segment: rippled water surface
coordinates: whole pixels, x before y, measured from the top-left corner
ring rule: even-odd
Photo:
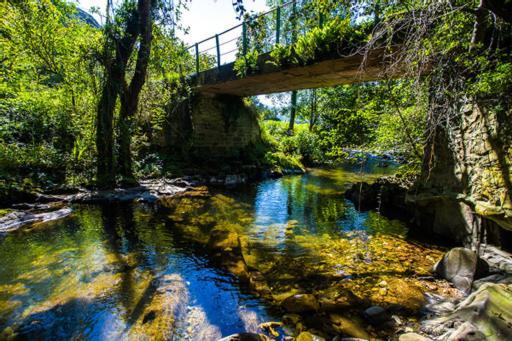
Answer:
[[[347,170],[316,170],[306,175],[290,176],[232,190],[214,190],[167,200],[159,208],[140,205],[76,206],[71,217],[51,224],[46,224],[0,236],[0,337],[106,339],[152,337],[172,337],[176,339],[214,339],[243,331],[257,331],[260,323],[280,318],[275,310],[268,307],[291,293],[312,290],[310,274],[338,280],[348,278],[350,283],[356,283],[361,267],[354,267],[353,259],[359,259],[361,266],[379,265],[378,253],[372,253],[372,236],[383,235],[382,245],[393,249],[395,239],[407,253],[418,252],[401,238],[406,229],[399,223],[386,220],[372,212],[360,213],[342,195],[349,183],[362,180],[363,175]],[[220,228],[238,233],[242,246],[242,256],[232,256],[229,249],[213,252],[207,248],[210,230]],[[263,275],[262,286],[273,289],[271,298],[240,283],[249,271]],[[396,274],[408,272],[408,268],[395,268]],[[354,254],[336,253],[354,248]],[[358,251],[358,245],[364,245],[363,252]],[[376,275],[371,280],[380,280]]]

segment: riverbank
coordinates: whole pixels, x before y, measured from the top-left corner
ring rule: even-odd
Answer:
[[[141,180],[137,186],[107,190],[93,190],[82,188],[53,188],[41,193],[35,192],[25,192],[14,198],[13,202],[3,204],[7,207],[0,215],[0,232],[9,232],[29,224],[47,222],[63,218],[71,213],[70,204],[110,204],[118,202],[131,202],[154,203],[161,198],[175,195],[202,186],[210,186],[231,188],[267,178],[277,178],[284,175],[303,174],[306,170],[298,168],[288,169],[277,172],[268,170],[260,172],[252,168],[244,173],[220,175],[195,175],[169,179],[165,178]],[[23,201],[18,202],[21,198]]]
[[[451,250],[437,263],[432,272],[436,277],[448,280],[460,291],[459,297],[427,295],[429,303],[425,305],[421,320],[420,327],[415,331],[433,340],[464,340],[468,339],[489,340],[507,339],[512,337],[512,316],[509,312],[512,308],[512,255],[499,247],[482,243],[482,239],[476,239],[475,252],[469,249],[457,248]],[[414,181],[395,177],[385,177],[373,183],[355,183],[344,195],[351,200],[362,210],[377,209],[386,217],[396,217],[411,222],[411,232],[422,239],[441,240],[440,236],[433,233],[432,229],[420,229],[424,224],[418,223],[417,210],[422,208],[411,197],[418,197],[414,187]],[[486,242],[499,241],[491,234],[496,226],[487,224],[481,234]],[[403,337],[404,340],[422,340],[419,334],[413,334]],[[447,199],[441,196],[431,196],[430,200],[442,201]],[[454,243],[454,239],[448,240],[444,238],[443,244],[449,245]],[[429,196],[422,193],[419,196]]]

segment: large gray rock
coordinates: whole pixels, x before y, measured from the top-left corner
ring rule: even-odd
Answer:
[[[454,248],[447,252],[439,262],[434,267],[434,272],[439,276],[450,281],[459,289],[466,293],[470,292],[473,281],[476,279],[484,277],[488,275],[489,269],[487,262],[478,257],[474,251],[464,248]]]
[[[48,222],[56,220],[61,219],[68,216],[72,213],[72,208],[63,208],[49,212],[37,213],[18,211],[10,213],[0,218],[0,232],[8,232],[16,230],[22,226],[37,223],[41,223]]]

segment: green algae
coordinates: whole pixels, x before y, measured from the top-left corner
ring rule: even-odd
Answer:
[[[0,209],[0,218],[12,212],[14,211],[11,209]]]

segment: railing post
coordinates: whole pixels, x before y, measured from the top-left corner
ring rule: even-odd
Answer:
[[[195,57],[196,67],[196,72],[198,75],[199,71],[199,50],[198,43],[196,43],[195,46],[195,55],[196,59]]]
[[[217,63],[219,69],[221,65],[220,56],[220,51],[219,36],[217,33],[215,37],[216,42],[217,58]]]
[[[242,50],[243,56],[246,56],[247,52],[247,25],[245,19],[242,24]]]
[[[297,22],[296,13],[297,11],[296,0],[293,0],[292,3],[292,43],[295,43],[297,39],[297,31],[296,33],[297,27]]]
[[[281,17],[281,7],[279,4],[276,8],[276,45],[279,44],[280,40],[280,35]]]

